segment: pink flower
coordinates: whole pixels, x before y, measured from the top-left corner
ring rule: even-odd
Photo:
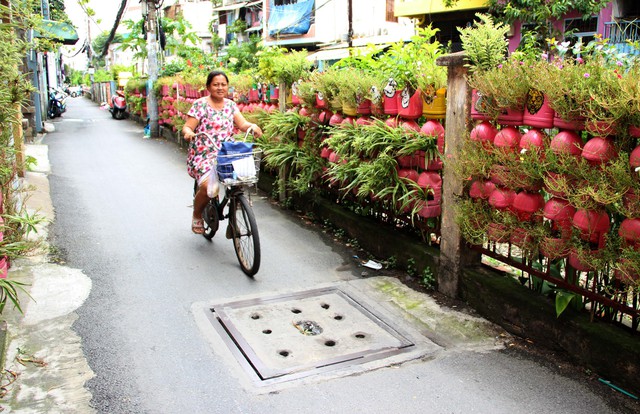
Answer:
[[[616,64],[618,66],[623,66],[623,63],[621,61],[617,61]]]
[[[498,65],[498,69],[500,69],[504,66],[501,64],[500,64]]]
[[[590,76],[590,74],[588,73],[584,73],[584,78],[589,78]]]
[[[548,58],[548,54],[546,53],[542,53],[541,55],[542,59],[547,60]]]
[[[576,62],[580,64],[584,63],[584,61],[581,57],[577,57],[579,58],[576,58]]]

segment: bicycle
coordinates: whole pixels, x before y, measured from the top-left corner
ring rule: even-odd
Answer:
[[[249,193],[245,193],[245,189],[257,183],[262,151],[254,149],[250,152],[230,155],[218,155],[214,168],[218,176],[219,186],[219,194],[209,200],[203,212],[204,229],[203,236],[210,241],[214,236],[219,228],[220,221],[225,219],[229,220],[226,232],[226,239],[232,239],[237,258],[244,273],[252,278],[259,270],[261,255],[258,229]],[[254,170],[245,175],[239,175],[235,172],[228,174],[220,171],[227,167],[230,171],[234,165],[238,166],[237,162],[247,162],[250,156]],[[202,132],[195,135],[204,135],[209,139],[213,139],[209,134]],[[197,180],[194,185],[194,194],[197,189]],[[244,140],[248,137],[248,130]]]

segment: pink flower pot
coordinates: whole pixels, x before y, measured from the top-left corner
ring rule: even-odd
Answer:
[[[489,118],[483,110],[483,99],[486,99],[475,89],[473,89],[472,92],[471,116],[475,120],[480,120],[482,121],[489,120]]]
[[[577,131],[581,131],[585,129],[585,118],[581,117],[574,120],[566,120],[561,118],[555,113],[553,122],[553,126],[559,129]]]
[[[522,109],[515,109],[507,108],[503,113],[498,116],[497,122],[502,125],[515,126],[519,126],[523,124],[524,110]]]
[[[525,106],[525,110],[523,118],[523,124],[536,128],[552,128],[553,126],[554,110],[550,107],[548,98],[540,91],[532,88],[529,92]]]
[[[421,94],[419,90],[411,94],[408,88],[404,88],[397,96],[398,100],[398,115],[403,118],[413,120],[418,119],[422,114],[422,107],[423,107]]]

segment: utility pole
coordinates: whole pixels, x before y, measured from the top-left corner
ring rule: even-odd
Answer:
[[[146,3],[147,15],[147,48],[148,70],[147,93],[147,108],[150,126],[150,134],[153,139],[159,137],[158,110],[157,99],[154,90],[154,86],[157,82],[158,74],[158,55],[157,57],[158,44],[156,35],[157,31],[157,19],[156,0],[140,0]]]

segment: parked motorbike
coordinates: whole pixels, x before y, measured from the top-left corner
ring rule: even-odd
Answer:
[[[47,114],[49,118],[53,119],[53,118],[61,116],[66,110],[66,100],[68,96],[64,91],[57,89],[53,88],[49,88],[49,97]]]
[[[111,97],[111,101],[109,109],[114,119],[124,119],[126,116],[126,102],[124,93],[119,90]]]

